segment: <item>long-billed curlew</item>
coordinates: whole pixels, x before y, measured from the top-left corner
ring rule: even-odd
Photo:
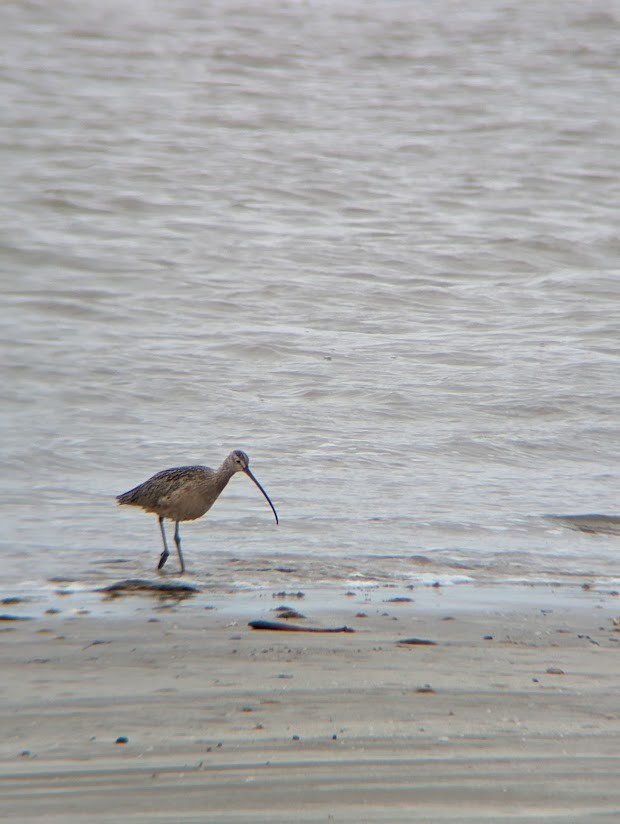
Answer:
[[[169,555],[164,524],[165,518],[176,521],[174,537],[181,568],[181,574],[185,573],[185,568],[179,531],[179,522],[198,519],[210,509],[235,473],[244,472],[257,486],[268,502],[278,523],[278,516],[274,506],[266,492],[250,470],[248,456],[243,451],[234,450],[227,457],[219,468],[215,470],[202,465],[178,467],[160,471],[138,486],[118,496],[117,500],[119,504],[137,506],[158,515],[164,548],[158,564],[158,570],[162,569]]]

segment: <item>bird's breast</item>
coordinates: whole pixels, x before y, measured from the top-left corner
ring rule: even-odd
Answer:
[[[188,481],[169,493],[162,495],[158,503],[158,511],[165,517],[178,521],[193,520],[200,518],[209,510],[216,499],[208,494],[208,490],[202,489],[200,485]]]

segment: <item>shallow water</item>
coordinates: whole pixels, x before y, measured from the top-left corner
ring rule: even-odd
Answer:
[[[81,4],[8,3],[2,9],[3,92],[8,104],[3,152],[2,245],[2,495],[5,505],[2,539],[4,589],[47,586],[49,577],[72,578],[84,584],[153,573],[160,549],[156,518],[116,507],[113,497],[165,467],[194,463],[218,464],[231,448],[243,448],[282,517],[278,528],[257,489],[238,476],[204,520],[182,526],[186,560],[195,580],[227,582],[236,587],[277,586],[283,575],[303,583],[596,580],[618,582],[618,531],[603,520],[590,532],[547,514],[618,516],[618,204],[620,200],[618,43],[620,3],[563,4],[418,2],[196,3]]]

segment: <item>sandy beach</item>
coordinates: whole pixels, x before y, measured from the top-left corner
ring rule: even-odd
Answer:
[[[57,596],[55,607],[28,602],[1,605],[1,757],[0,804],[5,821],[121,822],[478,822],[482,821],[613,822],[620,820],[620,703],[617,695],[620,666],[619,598],[613,593],[549,587],[456,587],[438,589],[346,591],[236,593],[204,592],[180,602],[136,594],[106,602],[98,593]],[[251,629],[249,620],[280,620],[285,606],[305,616],[283,621],[309,628],[353,628],[354,632],[288,632]]]

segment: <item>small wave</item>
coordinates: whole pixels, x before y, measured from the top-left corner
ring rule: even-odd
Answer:
[[[564,523],[567,527],[581,532],[620,535],[620,516],[614,515],[592,514],[581,514],[557,515],[553,514],[545,517]]]

